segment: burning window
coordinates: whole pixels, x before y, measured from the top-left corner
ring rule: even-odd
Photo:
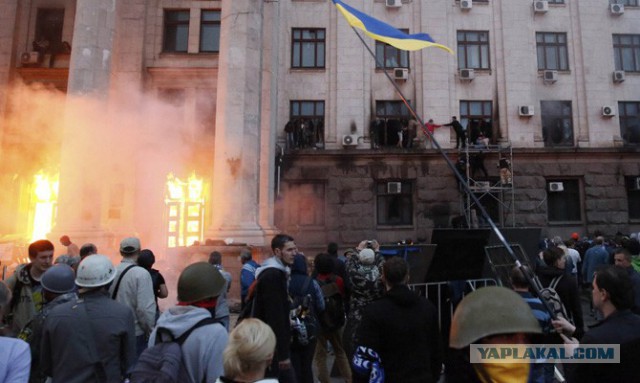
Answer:
[[[204,210],[205,203],[204,196],[204,183],[202,178],[198,178],[194,172],[188,179],[184,181],[176,177],[171,172],[167,177],[167,185],[165,202],[166,206],[167,224],[167,247],[188,246],[197,241],[201,241],[203,236]]]
[[[58,175],[49,175],[42,172],[40,172],[34,175],[33,192],[32,200],[33,202],[33,220],[31,238],[31,242],[41,239],[46,238],[46,236],[51,230],[55,220],[58,192]]]

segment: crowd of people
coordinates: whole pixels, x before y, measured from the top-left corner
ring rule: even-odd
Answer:
[[[29,247],[29,263],[17,267],[14,274],[0,284],[0,382],[218,382],[222,383],[269,382],[330,383],[330,354],[344,382],[554,382],[562,375],[570,382],[640,382],[632,366],[640,356],[640,275],[636,270],[640,247],[637,234],[606,239],[598,233],[591,239],[574,234],[565,241],[558,236],[540,241],[540,253],[530,267],[513,267],[506,287],[483,287],[457,300],[449,331],[442,327],[441,301],[427,299],[409,287],[410,266],[402,256],[383,257],[377,240],[365,240],[340,254],[334,242],[311,260],[299,251],[293,237],[281,233],[272,238],[269,256],[257,263],[250,249],[241,251],[239,280],[242,311],[236,323],[232,322],[228,292],[235,278],[223,268],[223,254],[213,250],[207,261],[191,263],[182,270],[175,286],[168,286],[161,271],[154,269],[155,255],[135,237],[123,238],[119,247],[121,262],[115,265],[92,244],[77,246],[66,236],[60,239],[67,253],[54,259],[54,244],[47,240],[34,241]],[[568,348],[581,344],[620,344],[620,364],[556,364],[544,360],[539,363],[471,363],[469,357],[472,344],[566,344]],[[157,303],[175,287],[178,303],[161,312]],[[589,296],[592,311],[583,313],[580,297]],[[560,310],[549,312],[549,296],[559,302]],[[587,329],[585,315],[598,323]]]

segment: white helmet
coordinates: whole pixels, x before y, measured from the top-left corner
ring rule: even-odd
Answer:
[[[116,275],[116,270],[109,258],[106,255],[95,254],[86,257],[80,264],[77,271],[76,284],[80,287],[91,288],[104,286],[113,281]]]

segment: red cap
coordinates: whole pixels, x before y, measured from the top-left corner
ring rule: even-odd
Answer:
[[[571,238],[575,240],[579,240],[579,238],[580,238],[578,233],[575,232],[571,234]]]

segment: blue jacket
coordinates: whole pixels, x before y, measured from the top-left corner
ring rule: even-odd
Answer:
[[[595,271],[598,266],[608,264],[609,255],[608,252],[603,245],[596,245],[587,250],[584,256],[582,270],[583,275],[583,279],[585,283],[592,283],[593,277]]]
[[[241,270],[240,278],[241,280],[241,296],[247,296],[249,288],[255,279],[255,274],[256,270],[261,266],[253,260],[250,260],[244,264]]]

